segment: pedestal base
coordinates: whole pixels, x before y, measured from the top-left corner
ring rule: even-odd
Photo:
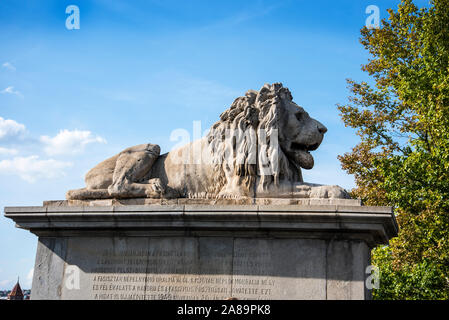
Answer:
[[[246,205],[226,206],[192,205],[90,206],[79,207],[69,206],[15,207],[5,208],[6,216],[12,218],[19,227],[27,229],[39,236],[31,299],[230,299],[369,299],[371,294],[365,284],[367,277],[366,268],[370,263],[370,248],[380,243],[386,243],[398,230],[390,208],[382,207],[328,205],[307,206],[291,205]]]

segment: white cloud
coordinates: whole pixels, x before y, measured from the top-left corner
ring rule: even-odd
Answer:
[[[26,288],[30,288],[32,284],[32,281],[34,272],[34,268],[31,268],[26,277],[26,282],[25,280],[24,287]]]
[[[16,69],[10,62],[6,62],[2,64],[2,68],[3,67],[7,69],[12,71],[16,71]]]
[[[14,87],[12,86],[8,86],[8,87],[1,91],[0,92],[0,93],[5,94],[11,94],[16,95],[20,97],[24,97],[23,96],[18,90],[14,90]]]
[[[59,161],[52,159],[42,160],[41,161],[37,155],[26,157],[16,157],[11,160],[4,160],[0,161],[0,174],[11,175],[16,175],[28,182],[33,183],[40,179],[54,179],[65,175],[64,169],[72,166],[72,163]]]
[[[4,287],[13,281],[11,280],[0,280],[0,287]]]
[[[25,132],[25,125],[19,123],[13,120],[0,117],[0,139],[8,137],[18,137],[22,136]]]
[[[71,130],[64,129],[59,132],[56,136],[52,138],[48,136],[41,136],[40,141],[46,145],[44,151],[49,155],[71,155],[76,154],[82,152],[87,144],[96,143],[106,143],[106,141],[103,137],[95,136],[89,131]]]
[[[0,155],[16,155],[18,152],[18,150],[14,149],[0,147]]]

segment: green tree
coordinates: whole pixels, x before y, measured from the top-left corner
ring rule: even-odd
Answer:
[[[362,28],[360,42],[370,54],[369,62],[361,68],[372,77],[372,84],[347,80],[352,95],[347,105],[338,105],[344,124],[356,129],[361,141],[349,153],[339,156],[343,169],[355,176],[356,187],[352,192],[353,196],[361,198],[367,205],[393,205],[400,229],[399,235],[390,241],[389,245],[376,248],[372,253],[373,263],[380,268],[380,288],[374,291],[375,299],[449,299],[449,0],[432,0],[427,7],[419,8],[410,0],[402,0],[396,10],[388,10],[389,18],[383,20],[379,29]]]

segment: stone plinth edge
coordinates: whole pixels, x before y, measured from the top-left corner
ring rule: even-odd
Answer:
[[[398,227],[391,207],[358,206],[352,205],[218,205],[172,204],[174,205],[128,205],[106,206],[65,206],[5,207],[5,217],[12,219],[17,227],[25,229],[39,236],[109,236],[113,235],[130,236],[233,236],[242,237],[306,238],[363,240],[371,247],[380,244],[387,244],[388,240],[397,235]]]

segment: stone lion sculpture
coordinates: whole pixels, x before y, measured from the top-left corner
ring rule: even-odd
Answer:
[[[160,147],[155,144],[144,144],[131,147],[100,163],[88,172],[85,177],[86,188],[68,191],[66,197],[73,200],[116,198],[240,198],[246,197],[269,198],[277,197],[284,198],[348,198],[347,192],[339,186],[326,186],[304,183],[300,169],[311,169],[315,162],[310,152],[318,148],[327,130],[325,126],[313,118],[301,107],[294,103],[290,91],[279,83],[265,85],[258,91],[250,90],[242,97],[237,98],[228,109],[220,115],[220,120],[214,124],[206,136],[198,140],[164,154],[160,155]]]

